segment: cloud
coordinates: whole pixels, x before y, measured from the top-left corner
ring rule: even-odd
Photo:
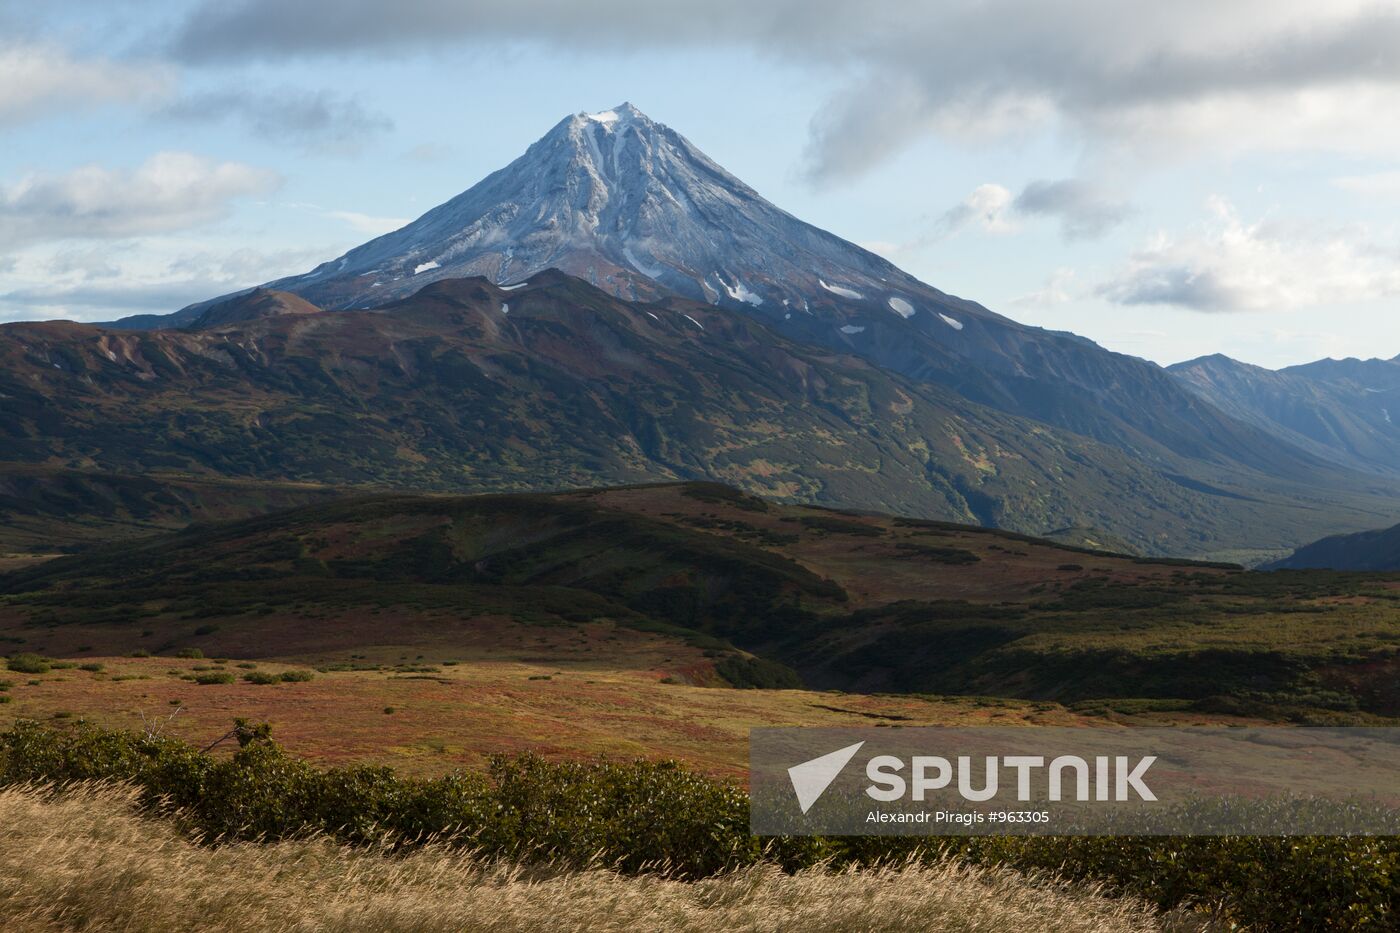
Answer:
[[[1372,0],[1236,0],[1230,3],[1125,4],[1119,0],[951,0],[923,5],[900,0],[709,0],[698,2],[521,0],[510,3],[462,3],[457,0],[401,0],[393,5],[364,0],[203,0],[180,25],[170,43],[177,57],[195,62],[270,60],[299,55],[388,54],[451,45],[531,42],[569,50],[686,47],[742,48],[837,79],[838,88],[813,120],[807,165],[812,178],[826,182],[857,174],[924,135],[965,140],[1049,131],[1158,158],[1196,147],[1222,153],[1268,149],[1392,152],[1400,145],[1400,126],[1374,117],[1400,108],[1400,7]]]
[[[413,218],[376,216],[353,211],[328,209],[314,203],[298,202],[285,202],[286,207],[307,211],[317,215],[339,221],[355,232],[375,236],[394,231],[410,223]]]
[[[230,251],[202,250],[177,256],[166,266],[163,276],[176,279],[195,279],[213,284],[215,290],[243,287],[306,271],[344,250],[336,245],[306,248],[269,251],[241,248]]]
[[[1393,197],[1400,196],[1400,171],[1387,171],[1369,174],[1338,177],[1332,180],[1333,185],[1349,192],[1369,197]]]
[[[1058,218],[1065,239],[1082,239],[1102,236],[1130,216],[1133,210],[1127,203],[1104,194],[1096,185],[1077,179],[1064,179],[1055,181],[1040,180],[1030,182],[1016,197],[1003,185],[992,183],[981,184],[962,201],[942,214],[935,224],[934,239],[942,239],[971,226],[993,233],[1011,233],[1020,229],[1020,219],[1030,217]]]
[[[117,278],[123,273],[121,268],[114,260],[113,250],[91,247],[84,249],[65,249],[58,252],[48,259],[45,270],[49,275],[61,278],[71,277],[86,281]]]
[[[1011,304],[1021,307],[1034,308],[1048,308],[1067,304],[1075,299],[1076,271],[1067,267],[1056,268],[1041,289],[1012,299]]]
[[[1148,245],[1134,254],[1116,276],[1096,287],[1097,295],[1121,305],[1165,305],[1206,312],[1293,310],[1386,299],[1400,294],[1400,250],[1372,240],[1361,228],[1328,228],[1320,224],[1267,220],[1245,223],[1229,203],[1217,197],[1210,201],[1212,219],[1180,237],[1158,234]]]
[[[22,288],[0,294],[0,315],[7,319],[60,318],[78,320],[96,320],[125,313],[152,311],[156,313],[167,313],[218,294],[218,287],[202,280],[186,280],[149,283],[120,283]]]
[[[32,257],[22,264],[11,260],[11,268],[25,266],[28,280],[0,293],[0,320],[68,318],[83,321],[108,320],[134,313],[169,313],[196,302],[287,275],[303,272],[342,249],[337,245],[328,246],[280,251],[242,248],[231,251],[199,250],[160,261],[136,249],[123,249],[124,261],[117,277],[100,274],[104,264],[111,266],[113,255],[110,245],[81,251],[62,250],[49,257]],[[88,274],[93,267],[100,271],[97,275]]]
[[[393,121],[386,115],[367,109],[357,101],[328,91],[308,91],[292,88],[282,88],[274,91],[221,90],[185,96],[167,105],[161,112],[168,119],[192,123],[207,123],[231,119],[239,120],[254,136],[274,142],[289,143],[314,152],[349,154],[357,152],[369,141],[393,128]]]
[[[940,216],[935,225],[935,238],[943,238],[971,226],[976,226],[987,232],[996,233],[1014,232],[1018,227],[1007,216],[1013,201],[1012,193],[1003,186],[991,182],[977,187],[964,200],[950,208]]]
[[[227,215],[234,199],[269,193],[281,182],[276,173],[235,162],[215,162],[190,153],[160,152],[133,170],[111,169],[92,164],[61,175],[33,174],[0,189],[0,249],[23,247],[54,240],[119,238],[181,230],[216,221]]]
[[[409,161],[425,163],[431,163],[443,161],[451,156],[454,148],[443,142],[425,142],[416,145],[404,152],[402,157]]]
[[[1014,209],[1021,214],[1056,217],[1060,220],[1062,232],[1066,239],[1080,239],[1100,237],[1129,217],[1133,211],[1125,202],[1107,196],[1091,184],[1077,179],[1064,179],[1056,181],[1040,180],[1029,183],[1013,202]]]
[[[104,60],[79,60],[56,45],[0,41],[0,126],[17,123],[62,111],[115,103],[134,103],[157,97],[167,92],[172,80],[167,68],[152,65],[128,64]]]
[[[325,211],[325,215],[342,221],[357,232],[376,236],[396,230],[408,224],[412,218],[382,217],[371,216],[362,213],[347,211]]]

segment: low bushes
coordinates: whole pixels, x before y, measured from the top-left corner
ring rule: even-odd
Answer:
[[[17,673],[36,674],[48,673],[52,668],[52,662],[48,659],[33,653],[20,653],[12,656],[8,659],[7,666],[9,670]]]
[[[657,867],[691,879],[770,858],[790,871],[831,859],[837,866],[953,856],[972,863],[1041,871],[1102,884],[1111,892],[1136,895],[1166,908],[1197,904],[1216,907],[1230,920],[1258,930],[1394,930],[1400,912],[1400,839],[1353,837],[964,837],[937,839],[881,837],[758,839],[748,833],[748,799],[740,788],[700,776],[672,762],[551,763],[534,756],[493,759],[486,774],[458,773],[435,779],[408,779],[378,767],[322,769],[288,755],[270,740],[267,728],[240,723],[231,734],[241,746],[230,758],[218,758],[179,741],[79,725],[66,728],[23,721],[0,734],[0,783],[113,779],[136,784],[147,807],[173,815],[191,831],[209,838],[268,840],[319,832],[343,842],[405,845],[446,835],[487,855],[581,863],[599,861],[629,872]]]
[[[287,682],[307,682],[314,678],[313,672],[299,669],[295,669],[279,673],[257,670],[251,671],[242,675],[242,679],[247,682],[260,685],[269,685]]]

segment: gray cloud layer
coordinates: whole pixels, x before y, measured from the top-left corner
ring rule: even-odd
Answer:
[[[328,91],[309,91],[292,88],[283,88],[270,91],[227,90],[189,95],[169,104],[161,113],[168,118],[186,122],[205,123],[229,119],[239,120],[256,136],[273,142],[294,144],[303,148],[324,153],[352,153],[359,150],[367,141],[392,129],[394,122],[386,115],[368,110],[357,101]]]
[[[808,166],[814,179],[833,178],[860,172],[924,133],[973,138],[1048,124],[1066,125],[1078,133],[1122,139],[1152,138],[1159,147],[1200,133],[1230,137],[1233,145],[1366,146],[1375,124],[1343,114],[1327,116],[1326,100],[1291,109],[1290,94],[1379,92],[1400,98],[1400,12],[1393,5],[1351,0],[1320,4],[1289,0],[1235,0],[1229,3],[1146,4],[1107,0],[950,0],[935,4],[911,4],[904,0],[811,0],[675,2],[660,0],[514,0],[510,3],[449,0],[298,0],[204,0],[186,19],[170,43],[175,55],[189,62],[223,62],[296,55],[396,52],[451,43],[533,41],[576,49],[583,43],[610,49],[710,45],[739,46],[846,77],[846,85],[814,120]],[[1274,124],[1261,133],[1261,100],[1267,99]]]
[[[1068,239],[1082,239],[1099,237],[1128,218],[1133,210],[1124,202],[1107,196],[1090,183],[1075,178],[1055,181],[1041,180],[1030,182],[1013,203],[1014,210],[1024,214],[1059,218],[1064,236]]]

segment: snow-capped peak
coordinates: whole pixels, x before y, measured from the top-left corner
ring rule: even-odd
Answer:
[[[626,102],[606,110],[579,112],[561,120],[514,162],[403,228],[372,241],[307,275],[274,283],[329,308],[359,307],[369,300],[381,303],[405,296],[438,279],[480,275],[497,284],[517,283],[547,268],[558,268],[624,298],[651,298],[669,292],[777,320],[785,307],[799,307],[814,316],[845,319],[855,312],[851,305],[868,295],[919,294],[927,288],[877,256],[783,212],[717,164],[683,136]],[[369,295],[369,271],[380,284]]]
[[[581,119],[606,126],[610,126],[617,123],[628,123],[638,119],[647,123],[651,122],[644,114],[627,101],[611,109],[594,113],[581,113],[577,115]]]

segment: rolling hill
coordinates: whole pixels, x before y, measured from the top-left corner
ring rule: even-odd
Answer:
[[[1299,548],[1290,556],[1268,565],[1266,569],[1329,569],[1343,571],[1400,571],[1400,525],[1390,528],[1328,537]]]
[[[530,495],[362,497],[210,526],[50,561],[0,577],[0,633],[36,652],[122,654],[142,645],[163,653],[194,647],[226,657],[360,657],[375,646],[432,644],[437,651],[539,638],[542,657],[560,657],[545,642],[571,645],[570,657],[592,646],[602,658],[626,631],[673,640],[673,675],[699,682],[713,677],[735,685],[1009,697],[1082,704],[1084,709],[1193,710],[1328,722],[1398,714],[1395,602],[1400,598],[1394,578],[1242,572],[1237,568],[1111,555],[984,528],[773,503],[715,484],[690,483]]]
[[[64,469],[44,465],[0,463],[0,567],[58,553],[72,552],[88,546],[179,529],[195,521],[213,521],[245,517],[344,495],[344,491],[309,484],[279,483],[181,475],[136,475]]]

